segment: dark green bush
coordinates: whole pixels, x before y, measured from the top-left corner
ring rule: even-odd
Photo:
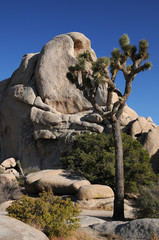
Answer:
[[[104,184],[108,185],[114,189],[115,166],[115,155],[114,140],[112,134],[105,134],[87,133],[87,134],[76,136],[73,143],[72,150],[68,152],[64,152],[62,155],[61,160],[65,168],[75,170],[82,174],[85,177],[92,183],[97,184]],[[123,133],[122,136],[123,142],[124,160],[125,182],[125,191],[130,193],[132,192],[137,193],[140,185],[147,185],[153,183],[157,178],[152,169],[148,153],[143,149],[141,144],[130,136]]]
[[[79,226],[79,220],[76,216],[79,214],[79,210],[77,206],[72,204],[74,203],[69,199],[63,200],[59,197],[55,197],[52,192],[42,192],[39,198],[33,199],[23,195],[21,199],[13,202],[11,206],[7,208],[8,216],[13,217],[17,219],[33,226],[39,229],[45,233],[48,237],[59,236],[67,236],[71,234],[73,230],[77,229]]]
[[[158,184],[154,184],[154,185],[142,187],[139,192],[139,196],[138,198],[135,202],[135,207],[134,213],[137,218],[159,218],[159,189]]]

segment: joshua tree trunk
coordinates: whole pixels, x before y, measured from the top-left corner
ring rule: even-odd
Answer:
[[[101,116],[104,120],[106,119],[110,120],[112,127],[115,145],[115,193],[114,208],[114,212],[113,219],[120,220],[124,218],[124,178],[123,155],[123,149],[121,132],[120,125],[120,117],[123,111],[126,102],[131,92],[131,88],[132,82],[136,76],[136,74],[142,71],[151,69],[152,63],[145,60],[149,58],[148,49],[148,42],[144,39],[140,40],[139,44],[139,48],[138,53],[136,46],[130,44],[129,35],[123,34],[119,40],[119,42],[122,52],[116,48],[112,51],[110,59],[106,57],[102,57],[93,62],[92,58],[89,52],[84,53],[79,55],[78,59],[78,63],[74,66],[69,66],[69,72],[67,76],[73,84],[74,83],[79,90],[83,91],[84,97],[91,103],[93,107]],[[96,95],[99,85],[103,84],[108,83],[108,97],[106,105],[106,109],[102,108],[96,101]],[[125,80],[125,90],[123,95],[116,87],[115,82],[116,76],[120,70],[122,72]],[[114,104],[112,101],[114,91],[118,94],[118,99]],[[127,66],[127,61],[129,59],[131,60],[131,64]],[[145,61],[147,61],[143,64],[141,64]],[[108,68],[108,67],[110,67],[110,72]],[[90,64],[91,66],[91,72],[90,69]]]
[[[113,218],[117,220],[121,220],[124,219],[124,175],[123,156],[123,149],[121,132],[120,125],[120,118],[118,119],[115,117],[112,122],[112,127],[115,145],[115,190],[114,207],[114,211]]]

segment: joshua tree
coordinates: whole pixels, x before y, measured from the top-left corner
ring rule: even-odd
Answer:
[[[138,52],[136,46],[130,44],[128,35],[124,34],[119,38],[120,49],[116,48],[112,51],[110,59],[107,57],[102,57],[97,59],[94,63],[89,52],[86,52],[78,56],[78,63],[74,66],[70,66],[67,76],[71,82],[75,84],[77,88],[81,90],[86,98],[92,105],[95,111],[104,119],[108,119],[112,126],[112,130],[115,142],[115,167],[116,171],[115,178],[115,193],[114,208],[114,212],[113,219],[124,219],[124,182],[123,159],[123,151],[121,134],[120,123],[120,119],[126,102],[131,92],[132,83],[137,73],[146,70],[150,69],[152,65],[151,62],[145,61],[149,58],[148,49],[148,44],[147,40],[140,40],[139,45]],[[101,84],[108,84],[107,104],[103,107],[99,106],[95,99],[97,91],[100,85]],[[116,88],[115,81],[117,75],[119,71],[122,71],[125,81],[125,90],[123,94]],[[112,103],[113,92],[116,92],[118,95],[118,100],[114,103]],[[131,65],[127,65],[128,59],[132,60],[131,61]]]

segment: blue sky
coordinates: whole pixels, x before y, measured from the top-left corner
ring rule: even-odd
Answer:
[[[159,111],[158,107],[159,99],[159,62],[158,58],[159,54],[159,0],[135,0],[131,1],[127,0],[82,0],[78,1],[72,0],[60,0],[56,1],[52,0],[7,0],[1,1],[0,10],[0,81],[9,77],[20,64],[23,54],[34,52],[39,52],[43,46],[47,42],[57,35],[69,32],[81,32],[87,36],[91,41],[92,47],[95,51],[98,57],[105,56],[109,56],[114,47],[118,47],[118,38],[124,33],[128,34],[132,44],[138,44],[139,40],[146,38],[149,42],[150,61],[152,61],[153,66],[151,70],[139,74],[133,82],[132,92],[127,103],[132,108],[141,116],[151,116],[154,122],[159,125]],[[124,81],[120,73],[116,83],[119,89],[123,89]]]

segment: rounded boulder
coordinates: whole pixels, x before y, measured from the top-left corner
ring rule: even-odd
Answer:
[[[93,185],[94,184],[90,185],[81,186],[78,191],[78,198],[79,200],[94,199],[109,198],[114,197],[114,193],[112,189],[108,186],[95,184]]]

